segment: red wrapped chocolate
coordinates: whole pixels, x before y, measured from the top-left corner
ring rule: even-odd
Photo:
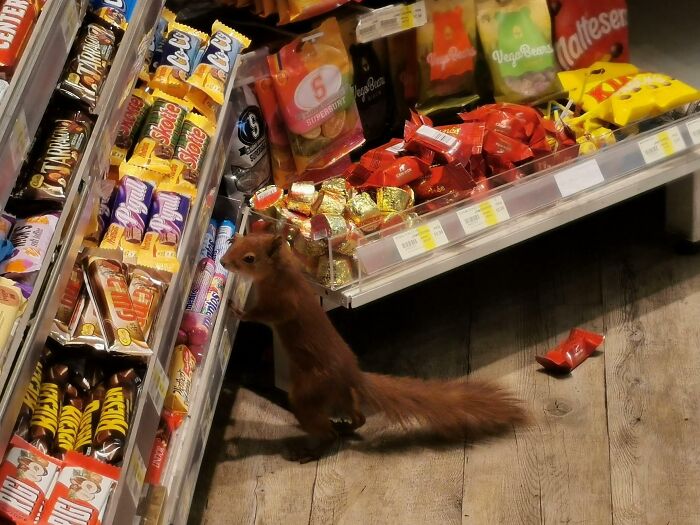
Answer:
[[[430,174],[412,186],[414,190],[416,197],[421,200],[427,200],[444,195],[450,192],[471,192],[475,186],[474,180],[463,166],[457,163],[454,163],[442,166],[435,166],[430,169]],[[464,194],[465,198],[469,194]]]
[[[396,160],[405,145],[404,141],[400,139],[392,139],[390,142],[382,146],[370,150],[363,154],[359,161],[359,164],[369,170],[375,170],[384,168]]]
[[[428,174],[430,168],[428,164],[417,157],[407,156],[396,160],[380,171],[375,171],[363,182],[362,187],[371,187],[402,186],[410,183]]]
[[[560,373],[566,373],[570,372],[578,366],[586,359],[603,343],[604,339],[603,335],[588,331],[579,328],[571,329],[569,337],[555,348],[543,356],[536,356],[536,361],[548,370]]]

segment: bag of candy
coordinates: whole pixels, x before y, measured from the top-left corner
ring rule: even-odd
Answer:
[[[268,59],[277,97],[287,128],[297,173],[312,169],[324,168],[350,153],[365,142],[353,91],[353,67],[344,45],[337,20],[330,17],[315,30],[294,40]]]
[[[552,18],[556,55],[562,70],[586,68],[597,61],[629,62],[629,53],[627,11],[626,0],[600,0],[593,2],[583,2],[575,0],[548,0]]]
[[[519,102],[538,99],[554,92],[557,68],[551,38],[551,23],[546,0],[477,0],[477,25],[482,45],[492,76],[496,101]]]

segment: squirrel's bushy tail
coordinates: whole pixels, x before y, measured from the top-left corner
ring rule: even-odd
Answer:
[[[363,373],[363,385],[360,391],[363,402],[375,410],[382,412],[391,420],[407,427],[417,424],[428,428],[437,435],[449,439],[460,439],[466,436],[492,434],[502,430],[513,424],[525,423],[528,417],[521,403],[508,392],[489,382],[474,380],[468,381],[461,379],[443,381],[437,380],[424,380],[407,377],[395,377],[371,373]]]

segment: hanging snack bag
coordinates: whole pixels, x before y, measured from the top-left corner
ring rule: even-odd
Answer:
[[[245,54],[239,70],[237,80],[232,96],[233,113],[236,123],[233,134],[231,154],[231,170],[236,188],[248,197],[270,180],[271,171],[265,122],[260,106],[253,88],[254,81],[262,75],[267,67],[266,62],[268,57],[264,49]]]
[[[486,59],[489,65],[493,81],[496,101],[518,102],[537,99],[545,96],[555,91],[556,69],[554,51],[551,41],[551,24],[549,14],[545,0],[478,0],[477,5],[477,24]]]
[[[426,0],[428,22],[417,29],[419,76],[419,97],[421,106],[430,105],[438,99],[472,95],[475,91],[474,73],[476,60],[476,20],[474,0]]]
[[[296,168],[298,174],[310,169],[324,168],[353,151],[365,142],[354,97],[352,65],[344,45],[337,20],[332,18],[322,23],[315,31],[294,40],[268,59],[269,64],[277,95],[287,127]]]
[[[317,16],[332,10],[348,2],[350,0],[288,0],[289,14],[289,21],[293,22],[303,20]]]
[[[573,0],[548,0],[552,18],[556,55],[560,65],[564,70],[585,68],[597,61],[629,62],[628,24],[626,0],[600,0],[593,2],[585,2]]]

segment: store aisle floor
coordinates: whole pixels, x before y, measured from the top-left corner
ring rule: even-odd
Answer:
[[[680,256],[671,249],[662,232],[663,196],[659,191],[357,311],[333,313],[335,322],[353,345],[366,369],[427,377],[457,376],[468,372],[477,377],[497,379],[515,390],[528,403],[535,424],[492,440],[445,445],[404,441],[378,418],[370,418],[362,442],[341,443],[332,454],[315,463],[300,465],[283,460],[284,438],[299,434],[292,415],[254,392],[229,382],[219,405],[190,516],[191,523],[278,524],[496,524],[505,523],[636,524],[700,524],[700,322],[700,256]],[[541,372],[533,358],[562,340],[575,325],[606,333],[604,349],[567,377],[555,378]]]

